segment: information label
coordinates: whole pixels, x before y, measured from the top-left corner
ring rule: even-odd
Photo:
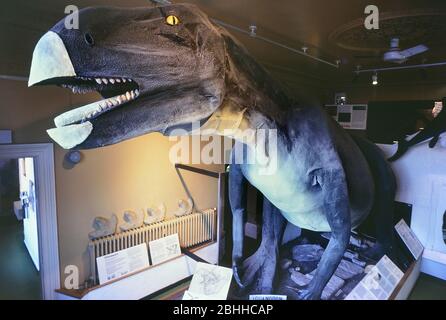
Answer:
[[[161,263],[181,255],[181,251],[178,234],[174,234],[169,236],[149,242],[150,254],[153,265]]]
[[[283,295],[249,295],[249,300],[259,301],[263,301],[280,300],[287,300],[287,296]]]
[[[144,243],[139,245],[103,256],[96,258],[99,280],[100,284],[103,284],[119,278],[130,273],[138,271],[149,266],[147,247],[146,243]]]
[[[416,260],[418,260],[423,252],[424,248],[422,244],[411,229],[410,228],[403,219],[394,227],[399,235],[413,256]]]
[[[368,273],[354,289],[350,293],[345,300],[388,300],[400,281],[404,275],[402,271],[385,255]]]
[[[209,264],[203,263],[198,263],[195,271],[188,291],[186,291],[183,297],[183,300],[226,300],[232,278],[233,273],[232,269]]]

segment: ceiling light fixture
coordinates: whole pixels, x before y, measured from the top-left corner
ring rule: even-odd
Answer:
[[[378,74],[376,71],[372,76],[372,83],[374,86],[378,85]]]
[[[257,33],[257,29],[256,25],[250,25],[249,28],[250,32],[250,36],[255,37],[256,37]]]

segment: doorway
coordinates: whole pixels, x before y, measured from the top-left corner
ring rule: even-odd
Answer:
[[[16,299],[33,300],[41,299],[41,286],[40,282],[37,228],[37,210],[36,205],[34,165],[33,158],[23,158],[19,159],[0,159],[0,284],[0,300],[7,300]]]
[[[54,153],[52,144],[34,144],[30,145],[0,145],[0,257],[0,278],[1,282],[0,299],[56,299],[56,291],[60,286],[60,279],[56,211],[54,163]]]

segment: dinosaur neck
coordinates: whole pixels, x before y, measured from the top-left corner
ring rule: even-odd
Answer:
[[[292,100],[285,94],[279,84],[253,59],[246,52],[229,34],[224,35],[227,53],[226,60],[226,89],[225,98],[220,108],[216,111],[201,129],[209,129],[215,133],[222,135],[231,137],[244,142],[251,141],[253,137],[247,138],[247,136],[254,134],[253,131],[274,129],[281,131],[286,125],[287,115],[293,104]]]
[[[224,35],[227,54],[226,69],[226,97],[232,100],[246,110],[246,117],[252,116],[263,117],[280,127],[285,125],[288,111],[293,107],[293,101],[284,92],[280,84],[271,77],[269,73],[253,59],[241,45],[230,35]]]

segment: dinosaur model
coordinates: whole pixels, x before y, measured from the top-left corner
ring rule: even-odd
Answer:
[[[67,30],[62,19],[39,40],[34,51],[29,81],[29,85],[57,85],[70,88],[75,92],[98,91],[104,99],[66,112],[55,118],[55,128],[48,130],[48,134],[63,148],[89,149],[101,147],[152,132],[169,135],[179,128],[190,131],[195,121],[218,134],[228,134],[249,153],[256,153],[259,147],[266,147],[267,161],[260,164],[233,164],[230,168],[230,201],[233,214],[233,265],[235,279],[241,288],[253,293],[269,293],[274,291],[279,246],[286,221],[305,229],[331,233],[331,238],[312,281],[299,291],[299,299],[319,299],[323,289],[339,264],[349,241],[351,230],[358,226],[372,211],[378,222],[378,244],[370,254],[383,254],[392,248],[392,208],[395,186],[393,174],[382,154],[376,146],[359,138],[353,138],[329,117],[320,106],[299,103],[289,96],[227,31],[211,22],[207,16],[194,6],[185,3],[151,8],[134,8],[130,9],[106,7],[85,8],[79,12],[79,30]],[[243,228],[246,212],[244,205],[245,192],[243,186],[248,181],[264,195],[262,240],[257,252],[243,263]],[[271,147],[267,140],[245,142],[239,135],[244,129],[263,130],[277,133],[277,152],[267,154]],[[266,176],[261,171],[276,162],[277,170]],[[239,130],[224,131],[228,127]]]
[[[391,157],[388,160],[392,162],[397,160],[401,158],[411,147],[426,141],[430,139],[428,146],[432,149],[436,146],[439,140],[441,135],[446,132],[446,107],[443,107],[436,117],[422,130],[412,136],[411,140],[402,139],[398,141],[398,148],[396,153]],[[444,98],[442,104],[444,106],[446,106],[446,98]]]

